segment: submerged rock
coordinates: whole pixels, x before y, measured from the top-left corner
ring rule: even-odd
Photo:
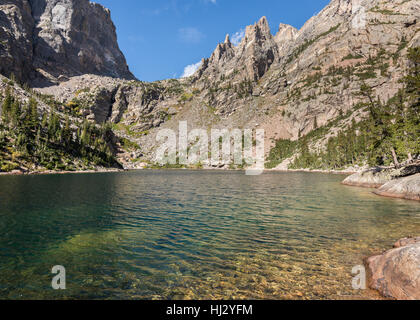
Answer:
[[[388,251],[382,254],[368,258],[367,263],[371,276],[369,284],[371,288],[379,291],[385,297],[401,300],[420,300],[420,237],[408,239],[408,238],[399,240],[394,246],[395,248]]]

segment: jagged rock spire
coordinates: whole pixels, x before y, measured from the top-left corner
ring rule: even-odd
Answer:
[[[245,35],[240,44],[236,47],[232,45],[228,34],[223,43],[219,43],[206,65],[201,68],[200,72],[205,72],[209,78],[217,78],[219,73],[228,73],[234,70],[241,71],[237,73],[237,78],[247,79],[252,81],[256,81],[264,75],[270,67],[278,58],[278,48],[270,31],[269,25],[266,17],[262,17],[259,21],[252,25],[246,27]]]
[[[267,19],[264,15],[258,22],[253,25],[247,26],[246,28],[245,35],[245,39],[250,40],[257,38],[261,40],[264,40],[269,39],[272,37],[270,29],[268,23]]]

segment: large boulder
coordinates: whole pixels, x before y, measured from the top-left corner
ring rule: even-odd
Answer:
[[[356,173],[346,178],[342,183],[346,185],[353,186],[373,188],[378,188],[388,182],[392,180],[392,169],[390,168],[375,167],[362,172]]]
[[[397,197],[418,200],[419,196],[420,184],[419,178],[420,170],[420,162],[409,164],[400,168],[388,167],[376,167],[356,173],[346,178],[342,183],[345,185],[373,188],[381,188],[374,193],[391,196],[393,194]]]
[[[373,289],[377,290],[385,297],[401,300],[420,300],[420,237],[410,239],[403,239],[397,242],[394,246],[395,248],[386,252],[381,255],[370,257],[367,262],[371,277],[368,285]]]
[[[417,174],[410,176],[390,181],[385,184],[373,193],[383,196],[406,199],[411,200],[415,200],[420,201],[420,174]]]

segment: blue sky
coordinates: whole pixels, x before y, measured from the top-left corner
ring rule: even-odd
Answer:
[[[121,49],[125,55],[130,69],[139,80],[150,81],[181,77],[186,66],[195,64],[205,57],[209,57],[219,42],[223,42],[226,34],[239,36],[245,27],[259,20],[263,16],[267,16],[273,35],[277,32],[279,23],[291,24],[298,29],[311,17],[320,11],[331,1],[328,0],[182,0],[90,0],[99,3],[110,9],[112,18],[117,28],[118,40]]]

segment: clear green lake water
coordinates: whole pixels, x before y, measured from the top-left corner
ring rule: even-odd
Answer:
[[[374,291],[354,291],[351,286],[351,270],[353,266],[362,264],[363,258],[390,248],[395,241],[405,236],[420,235],[420,202],[378,197],[368,189],[348,187],[339,184],[345,176],[313,173],[266,173],[260,176],[247,176],[241,172],[201,171],[143,171],[116,173],[80,174],[34,176],[0,176],[0,299],[330,299],[379,298]],[[67,289],[59,292],[51,288],[53,265],[63,265],[66,269]]]

